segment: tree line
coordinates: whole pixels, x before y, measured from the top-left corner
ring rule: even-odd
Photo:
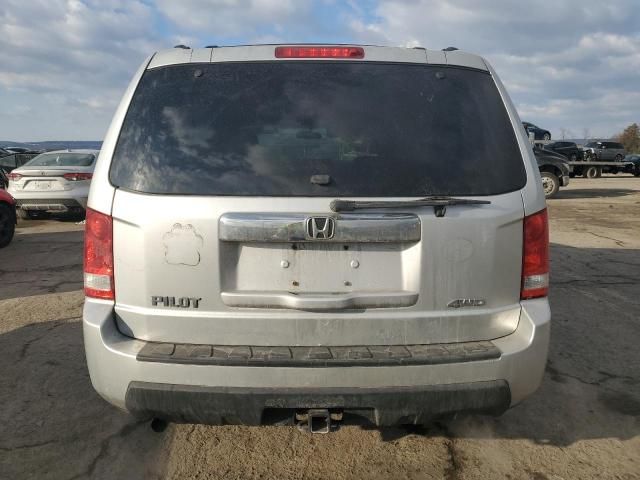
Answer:
[[[637,123],[633,123],[627,127],[620,133],[613,137],[616,141],[620,142],[628,153],[640,153],[640,128]]]

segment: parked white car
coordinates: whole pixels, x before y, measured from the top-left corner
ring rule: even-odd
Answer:
[[[9,183],[7,190],[16,200],[18,214],[22,219],[35,218],[49,213],[66,214],[83,214],[86,208],[90,185],[98,152],[97,150],[63,150],[43,153],[34,158],[21,167],[14,170],[8,174]]]

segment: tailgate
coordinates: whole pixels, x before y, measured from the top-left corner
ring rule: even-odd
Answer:
[[[522,203],[519,192],[490,197],[490,205],[449,207],[445,217],[437,218],[432,207],[396,210],[382,210],[353,214],[330,213],[328,198],[300,198],[293,202],[285,198],[167,197],[136,194],[117,190],[113,207],[116,302],[116,311],[121,331],[143,340],[201,344],[314,346],[418,344],[441,343],[491,339],[511,333],[518,324],[522,244]],[[329,238],[310,238],[314,232],[309,222],[328,218],[333,231]],[[322,220],[315,230],[324,230]]]

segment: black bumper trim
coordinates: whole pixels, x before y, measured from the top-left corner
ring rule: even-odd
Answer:
[[[72,198],[61,198],[57,199],[53,198],[50,199],[45,198],[41,199],[16,199],[16,206],[25,210],[32,210],[45,211],[49,210],[60,211],[65,211],[70,209],[83,208],[81,204],[76,200]]]
[[[511,397],[507,382],[503,380],[417,387],[350,388],[321,388],[289,389],[191,386],[140,382],[131,382],[126,393],[126,408],[139,419],[158,418],[181,423],[199,423],[215,425],[233,424],[248,425],[279,424],[292,423],[294,413],[299,410],[320,408],[343,412],[346,420],[364,421],[380,426],[407,424],[424,424],[440,417],[462,412],[498,415],[510,407]]]
[[[227,366],[302,367],[316,368],[325,367],[430,365],[439,364],[469,362],[498,359],[501,355],[500,351],[492,342],[486,341],[460,343],[424,345],[390,346],[303,347],[281,347],[198,345],[148,342],[137,355],[138,361],[151,362]]]

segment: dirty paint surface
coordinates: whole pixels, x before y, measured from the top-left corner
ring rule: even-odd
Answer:
[[[162,238],[165,251],[165,259],[168,264],[175,265],[197,266],[201,260],[200,251],[203,245],[203,237],[198,234],[194,226],[190,224],[175,223],[169,232],[165,233]]]

